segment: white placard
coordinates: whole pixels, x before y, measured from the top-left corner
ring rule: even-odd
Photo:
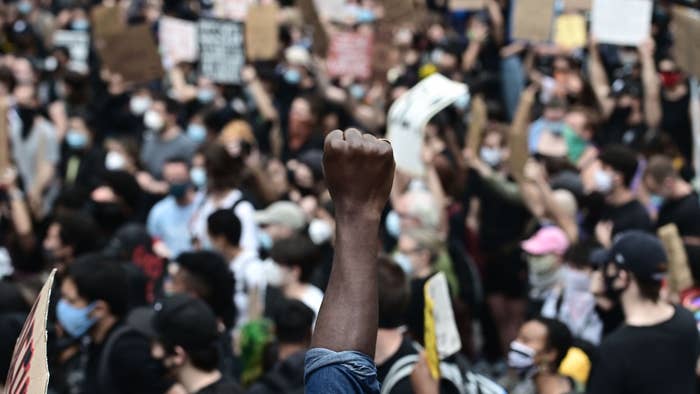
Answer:
[[[54,32],[53,41],[55,47],[65,47],[68,49],[70,58],[70,68],[75,71],[82,73],[87,73],[88,69],[88,60],[90,45],[90,37],[87,31],[58,30]]]
[[[453,355],[459,351],[462,346],[454,315],[450,297],[450,293],[447,280],[443,272],[439,272],[426,282],[425,287],[426,296],[432,300],[433,306],[432,310],[438,355],[441,360]]]
[[[397,168],[406,173],[413,176],[422,176],[425,170],[421,158],[421,150],[423,145],[425,124],[435,115],[461,97],[469,94],[468,87],[464,84],[453,81],[439,74],[434,74],[428,77],[397,99],[391,107],[388,114],[388,128],[387,137],[392,143]]]
[[[198,56],[197,25],[193,22],[188,21],[171,17],[163,16],[159,22],[159,43],[161,56],[164,68],[169,69],[181,62],[193,62],[197,60]]]
[[[602,43],[621,45],[637,46],[651,36],[651,23],[653,4],[651,0],[594,0],[592,9],[591,20],[591,31],[593,38]]]

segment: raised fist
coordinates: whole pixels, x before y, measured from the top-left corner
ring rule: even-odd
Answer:
[[[340,130],[333,131],[326,138],[324,148],[323,166],[327,185],[335,206],[336,214],[349,215],[378,220],[390,194],[393,180],[395,166],[392,148],[388,141],[378,139],[368,133],[364,135],[356,129],[349,129],[344,132]]]

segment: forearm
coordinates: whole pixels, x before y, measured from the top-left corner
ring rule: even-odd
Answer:
[[[258,79],[254,78],[248,85],[248,88],[257,106],[259,111],[263,118],[269,121],[274,121],[278,119],[278,115],[276,110],[269,96]]]
[[[644,89],[644,108],[645,120],[649,128],[654,128],[658,127],[661,121],[662,114],[660,98],[660,90],[653,57],[649,56],[643,56],[642,61],[642,81]]]
[[[17,188],[13,188],[7,191],[10,198],[10,208],[12,221],[15,232],[21,237],[32,235],[32,223],[30,214],[21,191]]]
[[[601,106],[602,111],[605,118],[609,117],[613,109],[613,104],[609,97],[610,89],[607,76],[605,71],[597,49],[595,45],[591,45],[589,60],[588,64],[591,84],[597,100]]]
[[[312,341],[312,347],[329,349],[335,351],[357,351],[373,357],[376,343],[377,318],[377,271],[376,260],[379,248],[377,232],[380,220],[379,216],[373,217],[361,217],[361,210],[336,213],[336,246],[332,269],[326,293],[318,317]]]
[[[463,56],[463,65],[462,67],[463,71],[468,72],[472,70],[476,64],[480,51],[481,47],[481,43],[475,40],[471,40],[469,45]]]

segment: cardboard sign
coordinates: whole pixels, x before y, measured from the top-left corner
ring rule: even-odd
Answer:
[[[486,7],[485,0],[449,0],[448,6],[451,11],[474,10],[480,10]]]
[[[388,127],[387,138],[391,141],[396,162],[397,168],[413,176],[422,176],[425,171],[421,158],[421,152],[424,140],[424,128],[428,121],[436,114],[462,96],[470,94],[465,84],[455,82],[439,74],[433,74],[399,97],[390,108],[388,115]]]
[[[512,35],[513,39],[523,40],[535,42],[545,42],[550,40],[552,33],[552,24],[554,16],[554,10],[555,0],[514,0],[512,8]]]
[[[237,22],[209,19],[200,19],[199,24],[200,70],[202,75],[217,83],[230,84],[241,83],[241,71],[245,64],[243,25]]]
[[[447,280],[443,272],[439,272],[427,281],[424,286],[425,308],[424,314],[425,320],[425,341],[429,367],[434,378],[439,377],[439,361],[451,356],[458,352],[462,347],[461,341],[457,327],[451,302],[449,289]]]
[[[88,59],[90,48],[90,37],[87,31],[58,30],[54,32],[53,43],[55,47],[65,47],[68,49],[70,58],[70,69],[77,72],[84,73],[88,73]]]
[[[561,47],[568,49],[574,49],[584,47],[587,42],[586,21],[582,14],[564,14],[557,17],[555,24],[555,33],[554,42]]]
[[[49,379],[49,373],[47,355],[47,335],[46,326],[51,292],[56,270],[53,269],[38,296],[26,320],[15,346],[5,388],[5,394],[42,394],[47,392]]]
[[[680,68],[689,74],[700,77],[700,40],[697,39],[700,37],[700,11],[686,7],[674,6],[672,10],[672,18],[671,27],[674,39],[674,44],[671,50],[674,58]]]
[[[145,25],[130,26],[120,33],[105,38],[105,48],[101,55],[105,66],[112,72],[120,74],[126,82],[137,83],[144,83],[163,77],[163,70],[159,54],[149,26]]]
[[[367,79],[371,76],[372,68],[372,57],[373,37],[371,33],[342,31],[334,33],[331,37],[331,41],[329,50],[327,64],[328,72],[331,77],[351,76],[362,80]]]
[[[245,26],[246,52],[249,61],[264,60],[274,59],[278,52],[278,17],[279,9],[276,4],[270,4],[266,5],[257,5],[249,8]]]
[[[565,0],[564,3],[565,10],[570,11],[590,11],[592,4],[592,0]]]
[[[198,56],[197,25],[193,22],[165,16],[159,20],[158,39],[163,66],[167,69],[169,69],[181,62],[193,62],[197,60]]]
[[[653,5],[651,0],[594,0],[591,15],[591,35],[600,43],[619,45],[637,46],[645,40],[650,37],[652,11]]]
[[[230,20],[243,22],[246,18],[249,7],[256,1],[252,0],[214,0],[214,9],[213,13],[215,17]]]
[[[126,27],[126,22],[123,9],[119,6],[115,6],[109,7],[101,5],[97,5],[91,10],[92,30],[92,34],[97,40],[123,31]]]
[[[315,6],[321,16],[328,19],[337,17],[341,15],[345,14],[345,6],[346,0],[314,0]]]
[[[677,294],[693,286],[693,278],[688,263],[688,257],[677,227],[675,224],[671,223],[658,229],[657,234],[663,245],[668,257],[668,261],[667,282],[671,293]]]
[[[397,26],[400,25],[413,25],[416,21],[416,8],[413,0],[382,0],[382,4],[384,9],[384,21]]]
[[[328,50],[329,42],[328,34],[324,25],[320,17],[313,0],[300,0],[296,3],[300,8],[304,21],[308,25],[313,29],[313,49],[314,53],[325,57]]]

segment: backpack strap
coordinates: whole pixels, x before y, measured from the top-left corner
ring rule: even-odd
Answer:
[[[110,357],[112,354],[114,347],[118,340],[133,330],[129,325],[125,324],[116,329],[109,337],[103,347],[99,362],[97,380],[100,394],[117,394],[118,392],[115,387],[111,372]]]
[[[403,357],[396,361],[387,374],[382,385],[380,394],[389,394],[394,387],[403,379],[410,376],[413,371],[413,367],[419,360],[419,355],[414,354]]]

